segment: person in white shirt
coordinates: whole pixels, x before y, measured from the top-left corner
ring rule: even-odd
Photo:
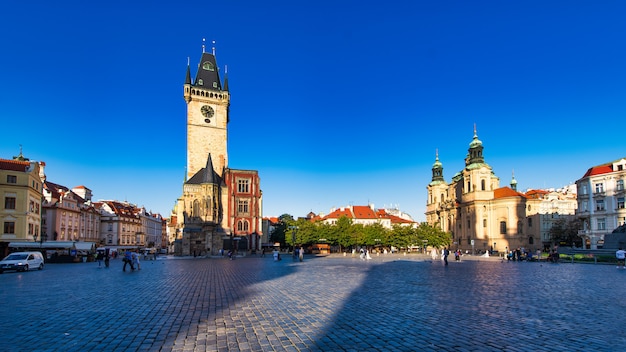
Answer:
[[[623,269],[626,269],[625,261],[626,255],[626,251],[624,251],[621,247],[616,251],[617,265],[618,265],[617,268],[621,267],[619,266],[621,265]]]

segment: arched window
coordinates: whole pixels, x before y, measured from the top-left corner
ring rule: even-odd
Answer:
[[[207,61],[203,63],[202,66],[203,69],[209,71],[213,71],[215,70],[214,65],[210,62]]]
[[[200,205],[197,199],[193,201],[192,212],[192,217],[196,217],[200,215]]]
[[[486,183],[484,179],[482,180],[481,181],[481,190],[485,191],[486,189]]]
[[[531,237],[529,237],[528,242],[530,244],[534,244],[534,239],[531,235]]]

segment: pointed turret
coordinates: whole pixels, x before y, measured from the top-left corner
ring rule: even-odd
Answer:
[[[225,66],[224,84],[224,91],[229,91],[228,84],[228,75],[227,66]]]
[[[474,134],[473,139],[470,143],[468,151],[468,155],[466,159],[466,166],[473,164],[483,164],[485,163],[483,155],[483,148],[482,141],[479,140],[477,136],[476,125],[474,125]]]
[[[222,86],[220,80],[215,57],[213,54],[204,52],[202,55],[198,69],[195,79],[194,86],[214,90],[222,90]]]
[[[512,171],[512,179],[510,183],[511,189],[515,191],[517,190],[517,181],[515,179],[514,175],[514,171]]]
[[[202,182],[203,183],[208,183],[212,184],[216,183],[215,180],[215,175],[212,162],[211,154],[209,154],[207,160],[206,167],[205,165],[204,172]]]
[[[443,172],[443,168],[442,164],[439,160],[438,155],[438,150],[436,150],[436,158],[435,162],[432,167],[432,180],[431,184],[435,183],[442,182],[444,181]]]

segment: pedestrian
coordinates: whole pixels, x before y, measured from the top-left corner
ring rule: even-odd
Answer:
[[[275,248],[273,251],[273,257],[274,261],[278,261],[279,259],[279,253],[277,249]]]
[[[620,247],[616,252],[617,264],[617,268],[619,268],[621,263],[622,269],[626,269],[625,261],[626,255],[626,251],[625,251]]]
[[[262,250],[261,257],[265,257],[265,248],[262,248]]]
[[[132,254],[130,250],[126,250],[124,254],[123,261],[124,262],[123,269],[124,273],[126,270],[126,266],[129,265],[132,272],[133,270],[134,272],[134,266],[132,258]]]
[[[102,252],[98,251],[97,251],[96,255],[96,259],[98,263],[98,268],[101,268],[103,256]]]
[[[438,253],[437,255],[437,250],[434,248],[432,248],[431,251],[431,257],[433,261],[437,259]]]
[[[110,262],[110,256],[109,249],[107,248],[104,253],[104,260],[105,268],[109,268]]]
[[[301,247],[300,246],[299,255],[299,261],[302,262],[303,260],[304,249]]]
[[[443,251],[443,259],[445,263],[446,267],[448,264],[448,260],[447,258],[449,254],[449,251],[447,247],[445,247]]]
[[[140,261],[140,257],[139,250],[134,251],[136,252],[132,252],[132,261],[133,265],[138,269],[136,270],[141,270]]]
[[[460,250],[457,249],[454,253],[455,257],[455,261],[460,261]]]

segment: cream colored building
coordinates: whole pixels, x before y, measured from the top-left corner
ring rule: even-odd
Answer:
[[[42,182],[39,175],[40,164],[23,157],[21,150],[19,155],[12,160],[0,159],[0,193],[1,197],[0,212],[0,256],[7,254],[9,242],[17,241],[31,241],[36,242],[41,240],[41,214]]]
[[[578,196],[578,207],[577,216],[582,222],[582,229],[578,232],[583,239],[583,248],[590,249],[602,248],[604,243],[604,236],[620,226],[626,224],[626,213],[625,202],[626,192],[625,188],[626,176],[626,157],[611,162],[591,167],[576,183]]]
[[[539,213],[541,200],[530,199],[516,190],[516,180],[511,180],[511,187],[500,187],[498,178],[485,160],[483,154],[483,145],[474,129],[474,136],[469,145],[468,153],[465,159],[465,167],[453,176],[451,182],[447,183],[444,178],[442,165],[437,154],[432,169],[432,179],[427,188],[426,220],[430,225],[439,227],[453,236],[453,249],[459,248],[463,251],[480,253],[488,250],[505,251],[519,247],[531,250],[544,248],[540,239],[540,225],[532,222],[532,215]]]

